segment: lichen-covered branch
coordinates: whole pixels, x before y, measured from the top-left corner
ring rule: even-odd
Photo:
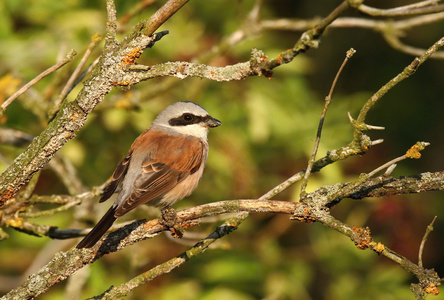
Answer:
[[[283,64],[289,63],[299,54],[307,51],[311,48],[316,48],[324,30],[348,8],[347,2],[343,2],[325,18],[320,20],[314,27],[304,32],[293,48],[280,53],[276,59],[269,59],[261,50],[253,49],[249,62],[244,62],[229,66],[223,67],[214,67],[196,63],[180,62],[169,62],[158,65],[151,66],[129,65],[128,69],[134,72],[129,72],[123,81],[127,85],[133,85],[143,80],[164,76],[173,76],[182,79],[189,77],[195,77],[204,78],[217,81],[225,81],[240,80],[252,76],[260,76],[271,77],[273,69]],[[235,43],[243,39],[236,37]],[[243,37],[247,36],[242,33],[239,34]]]
[[[379,177],[367,180],[345,194],[337,193],[342,190],[346,192],[347,183],[323,187],[307,195],[303,204],[283,201],[251,200],[235,200],[216,202],[190,208],[177,212],[178,221],[183,225],[194,225],[198,223],[200,218],[234,212],[294,214],[293,218],[300,221],[309,222],[319,221],[350,237],[359,244],[359,238],[350,226],[341,223],[328,213],[328,208],[345,198],[359,199],[384,195],[416,193],[427,191],[444,190],[444,171],[433,173],[425,173],[410,177],[392,178]],[[109,234],[91,249],[74,249],[56,254],[50,262],[37,273],[31,275],[27,281],[0,299],[10,299],[16,297],[20,299],[31,299],[43,293],[56,283],[65,279],[71,275],[77,270],[109,253],[115,252],[140,241],[154,236],[167,229],[158,219],[148,221],[137,221]],[[385,247],[383,252],[378,243],[370,243],[368,247],[383,254],[398,263],[408,264],[402,266],[410,271],[412,264],[417,268],[415,264],[409,263],[400,255]],[[435,280],[436,274],[432,274],[423,270],[431,282]],[[334,202],[330,200],[333,194],[338,195]],[[38,283],[38,288],[34,285]]]
[[[157,65],[149,66],[134,65],[129,66],[129,70],[134,71],[130,73],[125,77],[125,80],[130,86],[144,80],[160,77],[170,76],[182,79],[189,77],[205,78],[217,81],[226,81],[239,80],[253,75],[257,75],[260,71],[254,69],[254,67],[249,63],[237,63],[239,64],[223,67],[215,67],[202,64],[185,62],[168,62]],[[252,58],[262,57],[265,58],[265,55],[260,51],[255,50],[252,55]]]
[[[158,218],[147,222],[138,221],[124,227],[116,232],[110,234],[92,248],[79,250],[75,248],[65,252],[58,252],[50,262],[36,273],[31,275],[21,286],[11,291],[0,299],[4,300],[8,299],[32,299],[44,293],[50,288],[57,283],[64,280],[85,265],[93,262],[106,254],[118,251],[141,240],[153,237],[163,231],[168,229],[158,221]],[[178,222],[184,225],[189,224],[196,224],[200,218],[207,216],[217,215],[225,213],[246,211],[253,212],[283,213],[292,214],[298,204],[284,201],[231,200],[207,204],[183,210],[177,212]]]
[[[192,247],[178,256],[171,259],[164,263],[160,264],[145,272],[133,278],[120,286],[112,287],[102,294],[90,299],[116,299],[125,296],[130,292],[141,285],[152,280],[157,277],[169,272],[179,267],[191,259],[204,252],[212,244],[219,239],[229,234],[238,228],[238,227],[244,220],[246,215],[240,214],[239,215],[226,221],[207,237],[201,241],[197,243]]]
[[[421,26],[438,22],[444,20],[444,12],[439,12],[397,20],[391,19],[378,19],[351,17],[345,17],[337,18],[334,22],[329,25],[329,29],[338,28],[360,28],[372,30],[382,34],[382,36],[392,48],[405,53],[416,56],[420,56],[426,50],[406,44],[401,41],[401,37],[406,36],[408,30]],[[314,26],[319,22],[319,18],[311,19],[273,19],[260,21],[257,26],[262,30],[304,31]],[[433,54],[432,58],[439,59],[444,59],[444,51],[438,51]],[[242,36],[240,33],[236,36]],[[256,34],[261,31],[257,30]]]
[[[88,115],[103,99],[111,90],[114,86],[122,84],[125,72],[122,67],[138,55],[152,42],[156,40],[156,35],[147,36],[136,30],[119,45],[115,40],[115,11],[111,5],[112,1],[108,1],[108,11],[109,17],[105,48],[99,63],[92,72],[91,77],[84,82],[84,86],[73,102],[63,103],[58,113],[45,130],[38,136],[34,140],[21,155],[17,157],[14,161],[0,177],[0,208],[9,199],[25,184],[31,179],[33,175],[45,165],[63,145],[76,136],[76,132],[84,126]],[[167,19],[171,15],[164,15],[163,19]]]
[[[89,114],[115,86],[124,86],[133,85],[143,80],[160,76],[198,76],[211,79],[218,78],[222,80],[236,80],[255,75],[271,76],[271,70],[279,65],[290,62],[298,54],[316,46],[319,38],[327,26],[337,18],[348,6],[346,2],[343,3],[316,26],[305,33],[292,50],[281,53],[276,59],[270,60],[260,51],[254,51],[249,62],[223,68],[217,68],[186,63],[168,63],[149,68],[145,73],[138,71],[129,72],[137,59],[145,48],[150,47],[159,37],[151,33],[187,2],[186,0],[170,0],[149,19],[138,24],[128,36],[119,44],[116,39],[116,13],[113,1],[107,1],[108,19],[105,37],[105,48],[100,60],[91,73],[91,77],[84,82],[84,86],[73,102],[62,104],[58,113],[48,126],[9,167],[0,177],[0,207],[18,191],[37,171],[41,169],[66,142],[75,137],[77,131],[83,127]]]
[[[108,20],[103,53],[74,101],[69,103],[62,101],[72,82],[66,86],[56,106],[58,112],[48,126],[10,166],[0,177],[0,214],[0,224],[36,235],[43,235],[56,239],[73,238],[85,233],[77,229],[64,230],[49,226],[33,224],[26,219],[57,212],[68,209],[85,199],[100,194],[100,188],[88,193],[80,193],[82,186],[74,176],[67,176],[64,184],[71,187],[68,192],[79,196],[31,197],[36,178],[34,174],[53,158],[54,154],[83,127],[89,114],[115,86],[129,86],[157,77],[196,77],[219,81],[228,81],[244,79],[250,76],[271,77],[274,68],[292,61],[297,55],[319,45],[320,38],[329,26],[349,26],[354,23],[383,32],[387,40],[394,37],[396,43],[400,28],[443,19],[442,13],[395,21],[389,29],[388,22],[350,18],[338,19],[341,14],[351,6],[362,11],[369,10],[361,1],[344,1],[326,17],[296,26],[306,26],[305,31],[292,48],[270,60],[261,50],[253,49],[249,61],[223,67],[208,66],[201,63],[179,62],[168,62],[150,66],[137,65],[136,61],[145,49],[154,45],[167,31],[152,33],[189,0],[170,0],[149,19],[141,21],[120,43],[116,38],[117,28],[116,12],[113,0],[107,0]],[[203,217],[231,213],[238,213],[237,217],[226,222],[205,239],[181,255],[140,275],[118,287],[112,288],[96,298],[112,299],[124,296],[136,287],[183,264],[191,258],[203,252],[210,244],[234,230],[252,213],[261,212],[292,215],[293,220],[305,222],[318,222],[349,237],[359,249],[370,249],[390,259],[416,276],[419,282],[415,295],[425,291],[432,294],[440,283],[440,277],[432,270],[423,268],[422,263],[416,264],[378,242],[374,241],[368,228],[358,228],[341,222],[330,215],[329,210],[346,198],[357,199],[444,190],[444,171],[399,178],[390,177],[388,172],[383,176],[371,178],[375,173],[388,167],[393,161],[352,182],[326,186],[305,195],[303,204],[269,200],[302,178],[304,171],[299,172],[286,180],[258,199],[222,201],[182,210],[177,213],[179,223],[190,226],[198,224]],[[42,269],[29,277],[23,284],[6,295],[1,299],[32,299],[44,293],[57,283],[64,280],[86,265],[92,263],[106,254],[118,251],[142,240],[150,238],[167,229],[157,219],[148,221],[136,221],[109,234],[91,249],[74,249],[59,253]],[[422,63],[436,53],[444,43],[443,37],[370,98],[362,109],[356,121],[349,117],[355,132],[353,140],[349,145],[330,152],[312,165],[312,173],[333,162],[364,153],[381,140],[372,141],[363,131],[383,128],[364,124],[367,114],[377,101],[398,83],[412,75]],[[289,26],[287,22],[259,21],[260,0],[251,11],[246,25],[221,43],[219,49],[225,49],[265,29]],[[38,202],[60,204],[57,208],[39,212],[23,211],[24,204],[31,205]],[[441,11],[442,7],[430,9],[433,1],[425,1],[401,9],[414,9],[416,14],[433,11]],[[14,144],[23,144],[23,137],[16,132],[16,137],[9,141]],[[54,164],[53,168],[62,174],[68,170],[59,164]],[[34,181],[17,196],[13,197],[21,187],[30,180]],[[0,230],[0,240],[6,234]],[[391,10],[392,15],[399,13]],[[209,55],[201,59],[208,59]]]
[[[421,1],[417,3],[397,7],[389,9],[380,9],[368,6],[364,4],[362,0],[348,0],[351,6],[357,9],[361,12],[372,16],[387,17],[403,17],[413,15],[417,15],[435,13],[444,11],[444,5],[437,5],[437,0],[431,0]]]
[[[424,191],[424,188],[430,191],[444,191],[444,172],[438,172],[436,173],[426,173],[415,176],[404,178],[386,178],[383,176],[372,179],[368,179],[361,183],[356,185],[342,184],[321,188],[314,192],[307,195],[302,204],[297,207],[293,219],[299,221],[308,223],[319,222],[326,226],[331,228],[350,238],[354,242],[359,250],[370,249],[388,258],[416,276],[419,283],[412,286],[419,286],[414,291],[415,296],[419,299],[423,299],[421,295],[426,293],[433,294],[440,293],[437,289],[442,280],[433,269],[425,269],[422,265],[416,264],[382,244],[374,241],[369,228],[364,228],[347,225],[333,217],[329,212],[329,208],[339,203],[341,199],[347,198],[360,199],[367,197],[392,195],[408,193],[419,193]]]

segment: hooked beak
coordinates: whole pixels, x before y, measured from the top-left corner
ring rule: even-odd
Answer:
[[[212,128],[217,127],[223,124],[222,123],[222,122],[210,116],[209,116],[205,122],[205,125],[208,127]]]

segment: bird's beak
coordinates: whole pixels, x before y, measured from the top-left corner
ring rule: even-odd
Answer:
[[[222,122],[212,117],[209,117],[205,122],[205,124],[206,126],[211,128],[218,127],[218,126],[222,125]]]

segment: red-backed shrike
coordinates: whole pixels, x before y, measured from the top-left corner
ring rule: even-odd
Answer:
[[[208,153],[207,133],[209,128],[221,126],[221,122],[209,115],[207,111],[197,104],[187,101],[175,103],[167,107],[159,114],[150,127],[141,134],[133,143],[128,154],[116,168],[109,183],[104,190],[99,202],[107,201],[121,184],[121,189],[113,205],[96,225],[77,246],[77,248],[91,248],[100,239],[111,226],[117,218],[125,214],[140,205],[145,204],[161,207],[167,207],[179,200],[191,194],[198,184],[203,172]]]

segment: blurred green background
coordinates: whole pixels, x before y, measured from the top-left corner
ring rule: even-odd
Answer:
[[[413,57],[390,48],[378,33],[362,28],[331,28],[325,33],[319,48],[298,56],[293,62],[275,69],[272,79],[258,77],[236,82],[220,83],[198,78],[160,78],[141,83],[128,90],[115,89],[90,115],[86,126],[57,155],[73,163],[86,190],[106,181],[133,141],[165,106],[179,100],[191,100],[200,104],[224,124],[209,133],[210,153],[206,169],[198,189],[189,197],[176,205],[178,209],[212,201],[258,197],[303,168],[312,149],[324,99],[347,50],[352,47],[358,50],[341,75],[325,122],[319,157],[348,143],[352,139],[347,112],[355,116],[369,96],[409,64]],[[369,251],[360,251],[346,238],[318,224],[304,224],[290,221],[288,216],[252,215],[240,228],[209,250],[178,269],[135,290],[127,299],[357,299],[415,299],[409,288],[412,277],[392,262]],[[106,21],[105,1],[5,0],[0,3],[0,102],[74,48],[79,53],[74,62],[42,80],[10,106],[0,121],[2,127],[18,129],[36,136],[47,126],[46,110],[57,97],[96,32],[103,33]],[[384,139],[384,143],[373,148],[365,155],[334,164],[311,177],[307,191],[329,184],[351,180],[402,154],[418,140],[431,142],[421,160],[403,161],[394,171],[395,176],[411,175],[421,172],[443,170],[444,129],[444,61],[429,60],[411,77],[389,92],[368,116],[367,123],[386,127],[386,131],[370,132],[371,139]],[[345,200],[332,210],[334,216],[350,225],[370,227],[374,238],[415,262],[422,237],[433,216],[439,216],[424,252],[424,265],[444,275],[443,211],[442,192],[357,201]],[[137,63],[150,65],[170,61],[190,61],[209,51],[243,24],[255,1],[230,1],[214,0],[190,2],[159,29],[171,32],[152,48],[145,51]],[[189,247],[162,235],[107,256],[92,265],[83,297],[95,295],[181,253]],[[0,295],[19,285],[27,275],[46,263],[55,252],[74,246],[77,241],[52,241],[46,237],[37,238],[5,228],[10,238],[0,242]],[[263,50],[270,58],[293,46],[302,32],[265,31],[212,58],[207,64],[219,66],[247,61],[252,47]],[[329,13],[341,1],[311,1],[264,1],[260,19],[321,17]],[[442,22],[409,30],[402,41],[426,49],[444,34]],[[41,173],[36,192],[42,195],[69,193],[53,170],[46,167]],[[54,216],[31,219],[34,223],[69,228],[87,226],[74,220],[74,209]],[[149,18],[163,2],[156,2],[119,27],[122,38],[138,20]],[[25,148],[0,145],[0,172]],[[66,281],[62,282],[39,299],[70,299]],[[141,208],[122,219],[128,220],[155,217],[158,211]],[[138,2],[118,0],[116,4],[119,18],[127,14]],[[295,185],[275,198],[282,200],[297,200],[299,187]],[[220,221],[214,221],[189,230],[209,234]],[[394,7],[406,1],[367,1],[377,7]],[[99,218],[109,204],[101,204],[95,212]],[[103,42],[94,52],[88,63],[99,56]],[[80,89],[80,84],[67,97],[72,101]],[[346,15],[362,16],[351,10]],[[444,299],[442,295],[432,299]]]

